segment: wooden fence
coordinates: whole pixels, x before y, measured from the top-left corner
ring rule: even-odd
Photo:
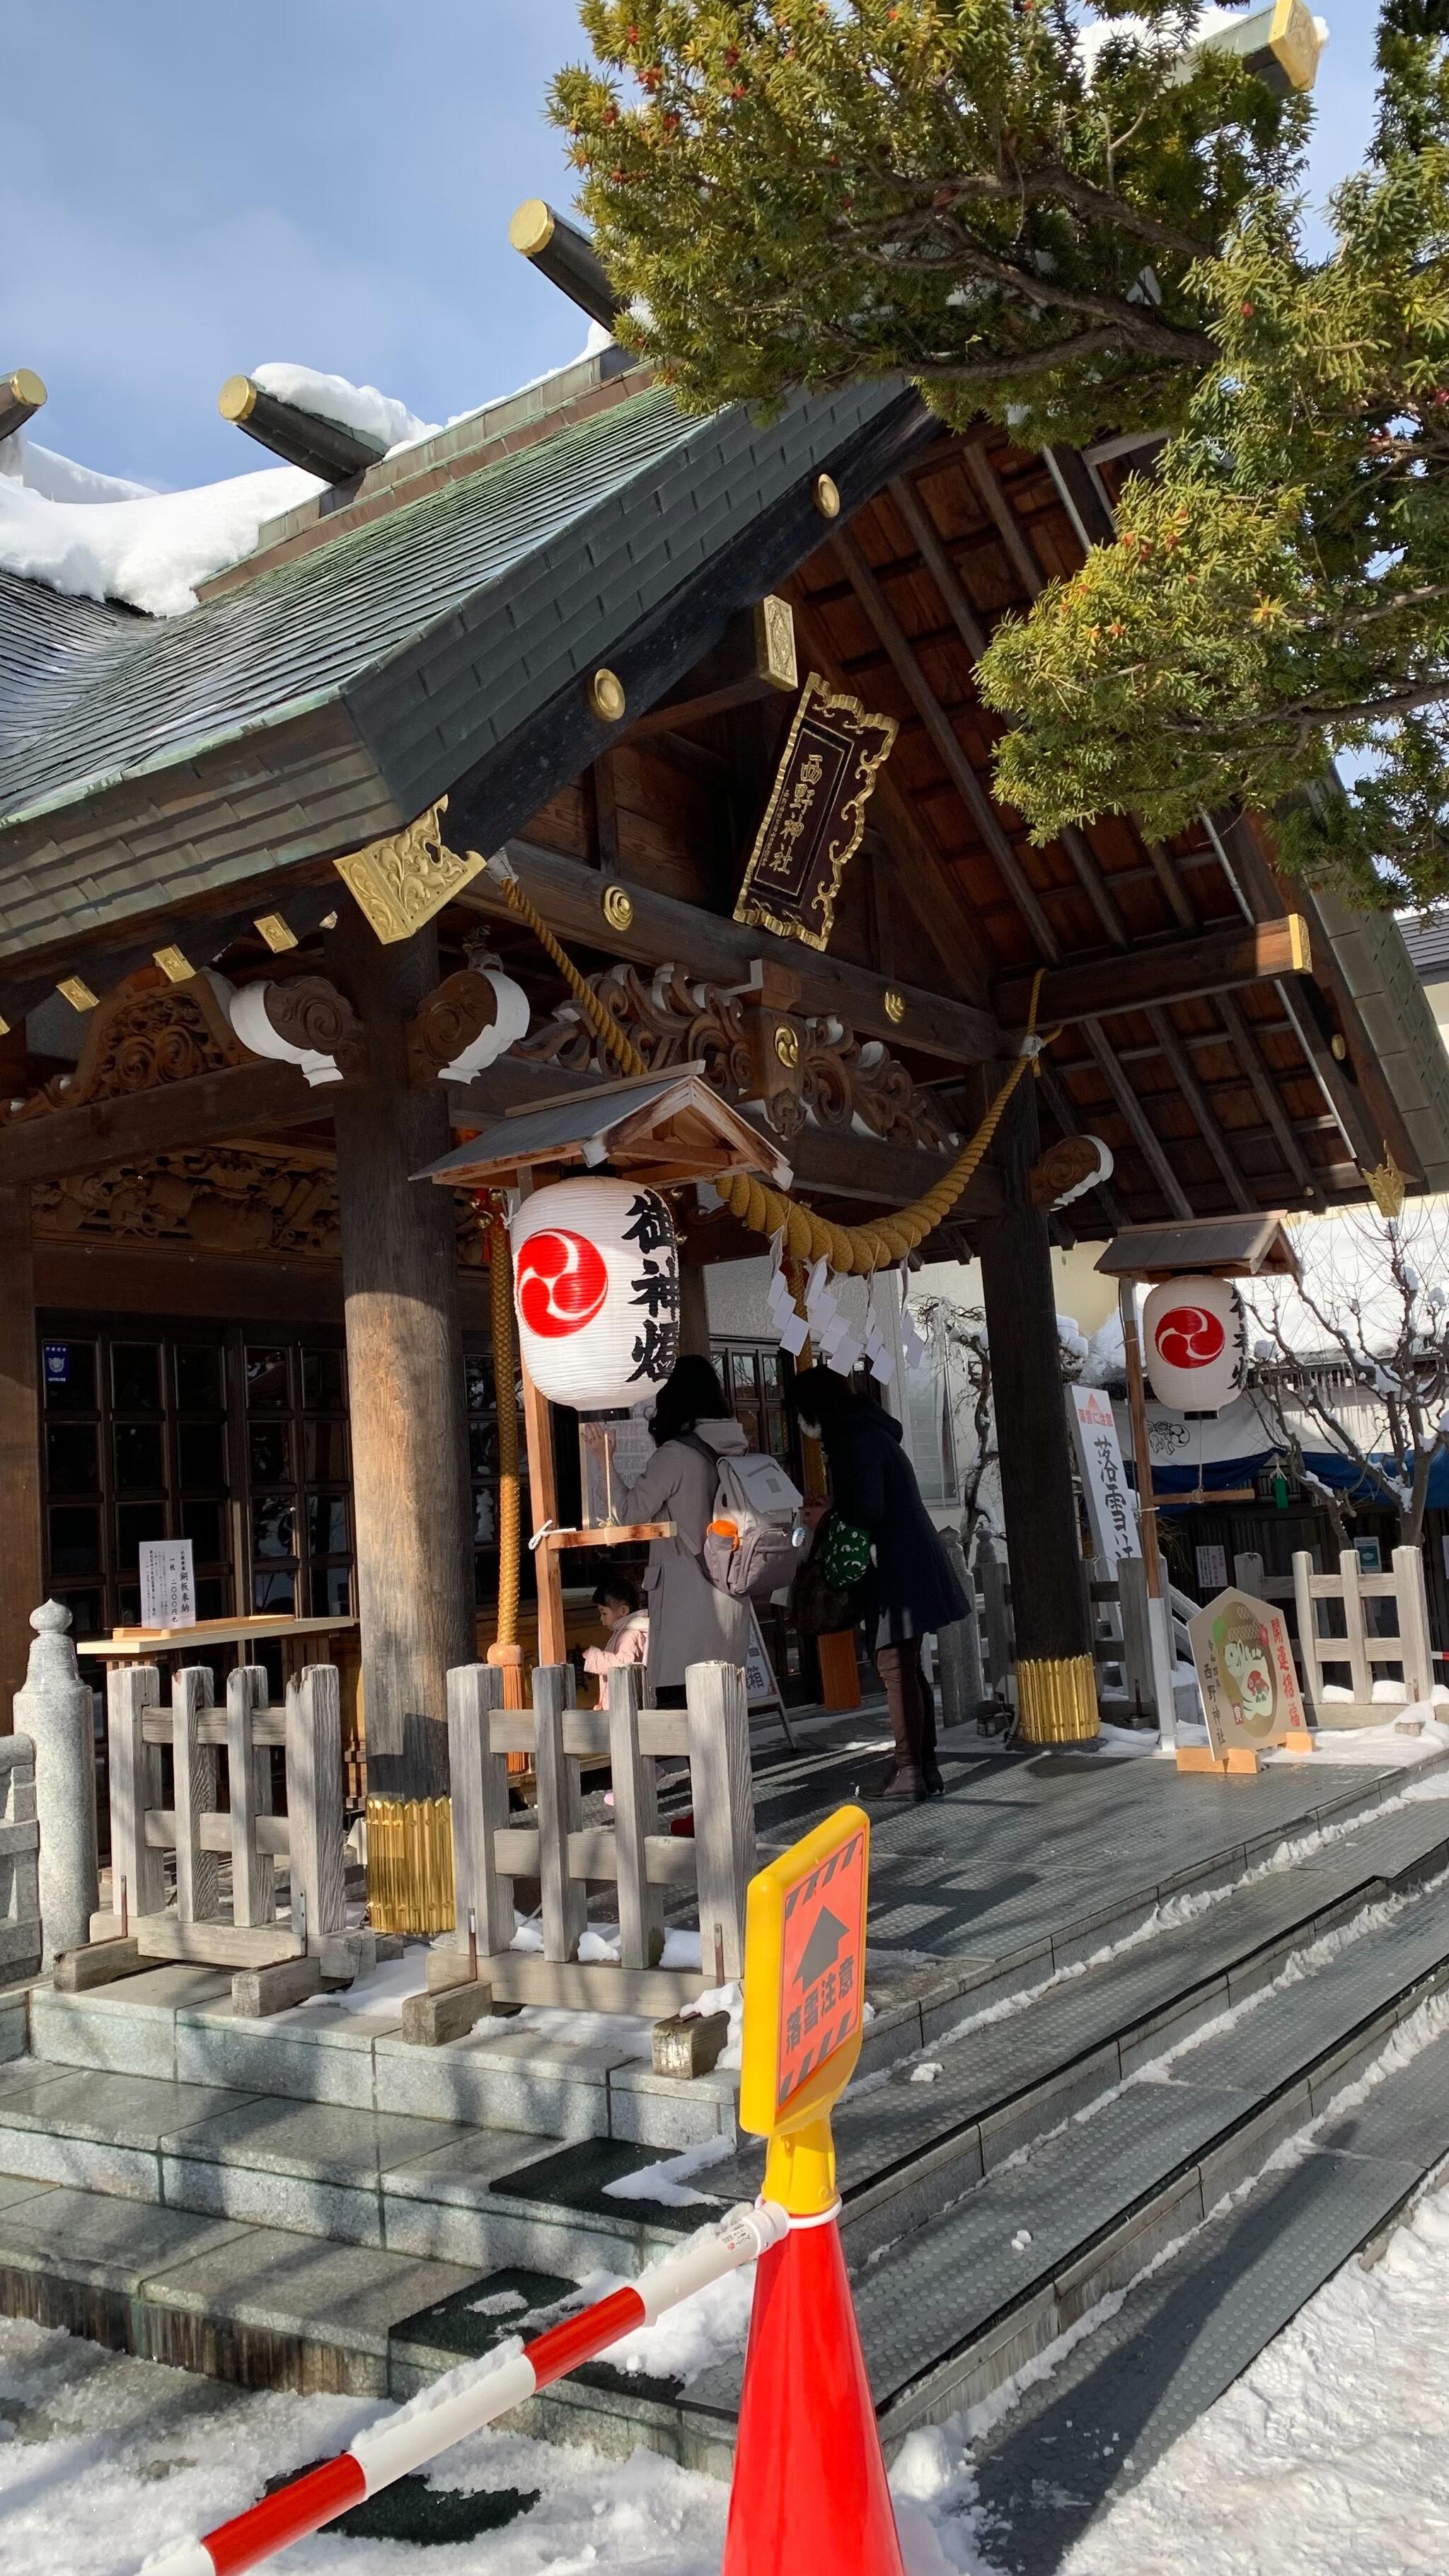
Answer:
[[[1391,1573],[1367,1573],[1353,1549],[1341,1552],[1337,1574],[1318,1574],[1309,1551],[1296,1552],[1293,1559],[1299,1650],[1307,1686],[1320,1727],[1384,1725],[1392,1720],[1392,1704],[1373,1700],[1373,1683],[1391,1676],[1374,1667],[1399,1666],[1406,1703],[1431,1699],[1434,1677],[1423,1561],[1418,1548],[1403,1547],[1393,1550]],[[1397,1633],[1374,1633],[1365,1616],[1365,1603],[1388,1599],[1395,1605]],[[1319,1604],[1339,1604],[1345,1632],[1337,1635],[1320,1632]],[[1349,1699],[1326,1699],[1324,1690],[1330,1683],[1350,1690]]]
[[[454,1949],[434,1952],[429,1985],[452,1986],[471,1975],[470,1940],[476,1957],[476,1981],[499,2003],[558,2005],[661,2017],[743,1973],[745,1892],[756,1863],[745,1678],[736,1666],[714,1662],[689,1669],[685,1710],[641,1708],[638,1667],[612,1671],[607,1709],[578,1710],[571,1666],[540,1666],[534,1671],[532,1711],[504,1711],[499,1669],[476,1663],[448,1674],[449,1743],[457,1930]],[[672,1890],[696,1895],[703,1969],[662,1968],[665,1893]],[[618,1892],[619,1960],[580,1960],[590,1883],[610,1883]],[[694,1838],[661,1832],[655,1764],[670,1757],[689,1763]],[[612,1824],[584,1827],[581,1812],[581,1763],[610,1763],[614,1803]],[[516,1884],[538,1884],[543,1953],[513,1950]],[[510,1813],[507,1758],[521,1750],[533,1761],[538,1805],[532,1814]]]
[[[198,1961],[232,1969],[259,1970],[287,1961],[314,1959],[320,1975],[324,1945],[333,1949],[337,1972],[348,1973],[341,1954],[344,1932],[343,1779],[339,1674],[333,1665],[310,1666],[288,1688],[284,1712],[269,1709],[265,1669],[245,1665],[229,1674],[225,1706],[212,1705],[213,1673],[200,1665],[175,1672],[169,1709],[160,1704],[161,1676],[153,1665],[126,1665],[111,1671],[108,1688],[111,1848],[113,1912],[92,1927],[100,1939],[126,1928],[141,1958]],[[270,1747],[286,1748],[287,1814],[272,1813]],[[225,1854],[231,1861],[231,1918],[222,1918],[218,1861]],[[288,1862],[289,1920],[277,1915],[277,1859]],[[174,1804],[163,1807],[161,1751],[171,1748]],[[219,1809],[217,1751],[227,1750],[229,1806]],[[167,1909],[163,1854],[175,1855],[175,1907]]]

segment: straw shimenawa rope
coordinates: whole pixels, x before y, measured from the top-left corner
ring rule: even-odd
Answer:
[[[1019,1052],[969,1142],[937,1183],[910,1205],[869,1225],[839,1226],[750,1174],[721,1174],[713,1183],[726,1207],[750,1229],[768,1238],[783,1230],[785,1251],[810,1264],[823,1257],[837,1274],[866,1274],[906,1258],[944,1220],[974,1177],[1020,1080],[1049,1042],[1035,1035],[1041,973],[1038,969],[1033,979],[1026,1032]],[[650,1071],[639,1051],[581,975],[521,887],[508,861],[501,855],[485,864],[512,911],[527,924],[558,968],[592,1032],[626,1075],[643,1077]]]

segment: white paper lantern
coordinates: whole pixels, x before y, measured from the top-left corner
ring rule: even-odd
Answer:
[[[1233,1281],[1195,1275],[1155,1285],[1146,1300],[1143,1317],[1144,1358],[1147,1377],[1156,1400],[1175,1409],[1197,1413],[1217,1413],[1234,1400],[1244,1385],[1247,1362],[1247,1338],[1243,1305]]]
[[[669,1206],[656,1191],[617,1178],[582,1177],[545,1186],[523,1204],[512,1224],[515,1309],[523,1357],[535,1384],[548,1399],[588,1413],[632,1406],[657,1394],[678,1356],[679,1281],[677,1244]]]

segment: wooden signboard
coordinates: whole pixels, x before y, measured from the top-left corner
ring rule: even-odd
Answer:
[[[1285,1618],[1282,1611],[1231,1586],[1198,1611],[1188,1626],[1212,1754],[1219,1761],[1236,1752],[1257,1752],[1274,1745],[1296,1741],[1301,1750],[1310,1739]]]
[[[735,908],[735,921],[761,925],[823,951],[833,933],[835,904],[845,868],[863,835],[865,809],[879,770],[891,750],[898,729],[895,718],[868,712],[856,698],[832,691],[817,672],[806,680]]]

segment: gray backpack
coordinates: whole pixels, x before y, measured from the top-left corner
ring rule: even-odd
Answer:
[[[717,1477],[714,1507],[698,1562],[712,1586],[732,1598],[764,1602],[791,1584],[803,1531],[796,1528],[802,1498],[777,1459],[755,1451],[720,1456],[692,1432],[683,1441],[705,1459]]]

